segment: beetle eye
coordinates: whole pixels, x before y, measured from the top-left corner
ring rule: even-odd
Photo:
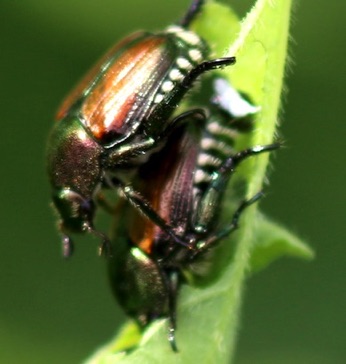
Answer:
[[[92,210],[93,212],[94,204],[92,200],[88,200],[84,199],[80,202],[79,208],[80,212],[80,214],[85,214],[89,215]]]
[[[68,189],[62,189],[57,195],[53,196],[53,199],[57,208],[62,216],[68,216],[71,218],[82,218],[80,217],[88,218],[92,214],[93,208],[93,202],[90,200],[84,198],[79,194],[75,192]]]

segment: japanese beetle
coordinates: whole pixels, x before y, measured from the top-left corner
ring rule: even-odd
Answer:
[[[195,33],[187,29],[198,13],[204,1],[195,0],[179,24],[169,27],[160,33],[139,32],[127,37],[112,48],[85,77],[64,101],[56,117],[56,122],[48,142],[48,171],[52,192],[53,203],[60,217],[60,229],[62,236],[64,257],[71,255],[73,246],[69,233],[74,232],[89,232],[101,237],[100,253],[108,253],[110,248],[109,241],[104,234],[95,230],[93,223],[98,198],[102,188],[119,188],[128,199],[133,199],[136,205],[136,198],[126,186],[132,177],[131,170],[146,161],[150,153],[160,148],[177,124],[203,117],[203,112],[195,110],[173,117],[174,112],[184,96],[199,76],[211,70],[234,64],[236,58],[232,57],[208,60],[209,49],[206,43]],[[164,224],[160,219],[154,222]]]
[[[133,184],[143,198],[188,246],[178,244],[162,229],[133,209],[129,209],[120,225],[114,245],[115,256],[109,261],[110,279],[114,294],[126,313],[137,321],[143,329],[155,319],[165,317],[169,318],[169,341],[173,350],[178,351],[175,340],[176,318],[176,301],[180,285],[185,281],[186,274],[197,259],[205,257],[207,252],[236,229],[241,214],[245,208],[258,200],[263,194],[259,193],[239,205],[230,224],[220,229],[219,222],[222,202],[227,185],[237,166],[246,158],[278,148],[279,144],[258,146],[236,152],[233,146],[235,137],[239,130],[235,128],[238,120],[259,109],[246,102],[224,79],[217,79],[214,84],[218,94],[213,98],[215,105],[210,105],[209,114],[204,128],[199,128],[193,123],[186,123],[175,130],[164,147],[159,153],[152,155],[148,162],[139,168],[137,182]],[[237,118],[232,115],[231,110],[237,114]]]

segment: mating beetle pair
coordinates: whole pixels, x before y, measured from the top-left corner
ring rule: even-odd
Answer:
[[[183,97],[202,73],[235,63],[234,57],[206,60],[209,50],[204,41],[194,33],[186,29],[198,12],[204,1],[198,0],[193,2],[186,15],[179,25],[169,27],[161,33],[140,32],[130,36],[112,48],[90,72],[63,103],[57,115],[57,121],[49,139],[48,160],[48,171],[53,193],[53,202],[61,218],[60,227],[63,237],[63,249],[65,257],[72,253],[72,243],[69,232],[90,232],[100,236],[103,242],[100,251],[107,254],[109,247],[109,242],[105,235],[94,229],[93,222],[98,193],[104,187],[121,189],[128,199],[132,199],[132,191],[125,187],[127,182],[123,177],[125,172],[143,162],[150,153],[163,144],[176,125],[195,119],[200,119],[203,114],[198,110],[190,110],[184,114],[172,117],[173,113]]]
[[[48,169],[53,192],[53,202],[61,218],[60,227],[63,238],[63,252],[66,257],[72,253],[73,245],[69,234],[75,232],[89,232],[101,237],[100,254],[110,255],[111,247],[107,237],[94,228],[93,221],[97,203],[102,197],[102,189],[110,188],[120,190],[130,203],[129,224],[123,234],[126,238],[125,246],[115,244],[110,262],[113,287],[120,303],[143,327],[158,317],[170,317],[170,342],[175,351],[175,311],[177,291],[184,278],[184,270],[197,258],[236,228],[240,214],[244,208],[257,200],[258,195],[240,205],[231,224],[219,231],[217,227],[219,208],[227,183],[237,165],[246,157],[277,148],[276,144],[248,149],[237,154],[232,151],[233,134],[228,123],[236,116],[220,102],[217,106],[207,105],[207,115],[203,109],[192,109],[175,117],[174,111],[197,78],[208,71],[234,64],[234,57],[207,60],[209,49],[203,39],[187,29],[205,1],[195,0],[179,25],[168,27],[165,31],[156,34],[141,32],[127,38],[111,49],[91,71],[63,103],[57,115],[57,121],[49,140]],[[145,215],[146,219],[136,216],[136,210]],[[128,183],[137,180],[134,188]],[[223,96],[220,91],[217,96],[222,100]]]
[[[179,288],[186,279],[186,274],[193,263],[205,257],[205,253],[238,228],[238,221],[243,210],[261,197],[263,193],[258,193],[250,199],[243,202],[234,213],[232,221],[224,227],[219,227],[220,210],[227,185],[237,165],[250,156],[276,149],[278,144],[259,146],[235,152],[233,146],[236,136],[247,120],[240,120],[241,116],[247,117],[257,109],[249,104],[223,79],[217,78],[214,83],[216,90],[216,105],[209,104],[208,116],[203,128],[192,121],[176,128],[161,151],[151,156],[147,163],[139,168],[135,188],[156,212],[187,245],[179,245],[163,230],[130,206],[124,216],[119,222],[120,226],[114,244],[114,256],[109,263],[111,282],[114,293],[125,312],[136,320],[140,326],[145,327],[154,320],[161,317],[169,317],[169,340],[173,350],[177,351],[175,340],[176,318],[176,301]],[[237,118],[222,106],[226,98],[235,110],[234,102],[243,103],[242,115]]]

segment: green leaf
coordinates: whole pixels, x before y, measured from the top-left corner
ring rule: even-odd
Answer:
[[[141,334],[137,325],[133,321],[125,324],[119,332],[115,339],[111,341],[111,342],[95,352],[95,354],[86,361],[85,364],[117,363],[117,362],[126,356],[125,350],[126,350],[135,346],[138,344],[141,338]]]
[[[312,259],[314,256],[312,249],[304,242],[286,229],[278,224],[273,222],[263,215],[259,213],[256,219],[255,239],[253,249],[251,253],[250,264],[250,272],[253,273],[263,269],[275,260],[283,256],[287,256],[296,257],[308,260]]]
[[[274,258],[285,253],[303,256],[304,247],[299,240],[263,219],[256,224],[256,206],[250,206],[241,218],[241,228],[237,234],[232,236],[232,248],[235,236],[237,242],[232,260],[214,282],[206,287],[201,288],[189,286],[182,287],[178,305],[178,328],[176,336],[180,353],[173,353],[167,341],[167,322],[163,320],[153,323],[146,331],[137,348],[126,355],[115,353],[113,343],[100,350],[88,363],[92,364],[111,363],[185,363],[229,363],[233,356],[236,339],[243,284],[250,265],[253,271],[265,266]],[[261,110],[256,117],[254,131],[249,139],[241,141],[250,145],[271,143],[274,135],[281,94],[286,56],[291,0],[258,0],[244,20],[240,24],[234,14],[228,7],[215,3],[208,2],[202,14],[194,25],[194,29],[210,43],[217,56],[233,55],[237,57],[237,64],[221,71],[232,83],[235,87],[249,94]],[[247,162],[240,172],[247,186],[247,196],[251,197],[262,188],[269,156],[262,155]],[[134,338],[128,333],[113,340],[118,345],[119,340],[130,341]],[[230,242],[225,239],[220,249],[229,249]],[[305,256],[310,255],[306,247]],[[277,254],[272,254],[277,247]],[[268,238],[269,243],[264,242]]]

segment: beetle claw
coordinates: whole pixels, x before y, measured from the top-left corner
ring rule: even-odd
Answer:
[[[107,239],[106,239],[99,245],[99,249],[98,250],[99,256],[101,256],[107,258],[112,258],[113,254],[112,253],[112,247],[110,241]]]
[[[168,340],[171,346],[172,350],[176,353],[180,352],[179,351],[176,343],[175,334],[175,330],[172,326],[171,328],[169,328],[168,336]]]

